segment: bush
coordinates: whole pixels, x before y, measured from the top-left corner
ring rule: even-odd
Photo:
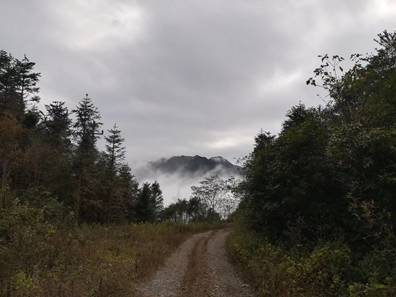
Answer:
[[[396,281],[395,264],[396,247],[373,251],[361,261],[354,261],[354,256],[347,245],[333,242],[318,244],[314,249],[310,250],[300,246],[291,250],[273,245],[257,234],[246,231],[237,230],[229,237],[227,246],[229,254],[242,270],[248,281],[252,283],[260,296],[299,297],[315,297],[319,296],[328,297],[348,296],[353,297],[380,297],[395,296]]]

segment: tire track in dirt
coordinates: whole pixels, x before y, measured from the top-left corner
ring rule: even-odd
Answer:
[[[206,238],[211,232],[206,232],[194,235],[185,241],[166,261],[163,267],[158,270],[152,278],[137,289],[137,293],[134,295],[141,297],[177,297],[179,291],[183,282],[183,278],[186,273],[189,262],[189,259],[193,250],[201,239]]]
[[[252,297],[254,296],[250,288],[239,279],[233,267],[228,260],[225,249],[225,240],[229,233],[229,230],[219,230],[198,234],[193,236],[181,245],[178,249],[166,262],[164,266],[155,274],[153,278],[139,288],[139,297],[241,297]]]
[[[189,263],[187,269],[187,271],[183,279],[183,281],[178,297],[189,296],[193,297],[198,296],[210,296],[211,288],[206,286],[202,286],[198,285],[203,281],[206,283],[208,282],[206,278],[208,277],[207,270],[207,250],[208,242],[214,234],[214,231],[210,235],[205,238],[202,238],[195,246],[190,257]]]

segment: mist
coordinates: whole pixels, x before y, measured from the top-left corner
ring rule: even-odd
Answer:
[[[242,174],[231,174],[220,165],[209,171],[199,171],[193,174],[184,173],[186,172],[181,169],[173,173],[165,173],[154,169],[148,164],[136,169],[136,177],[139,183],[143,183],[145,182],[152,183],[156,181],[160,184],[161,189],[163,193],[164,201],[165,206],[175,202],[179,199],[189,199],[191,195],[191,187],[198,184],[205,178],[215,175],[223,179],[233,177],[238,181],[242,178]]]

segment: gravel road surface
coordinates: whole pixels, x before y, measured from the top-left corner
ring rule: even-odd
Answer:
[[[142,297],[255,297],[248,285],[242,282],[227,258],[225,248],[225,241],[230,230],[219,230],[198,234],[193,236],[184,242],[172,256],[168,258],[164,266],[149,280],[138,289],[139,293]]]

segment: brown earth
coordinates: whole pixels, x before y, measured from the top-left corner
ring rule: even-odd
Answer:
[[[247,284],[243,283],[228,260],[225,249],[225,241],[230,230],[219,230],[198,234],[193,236],[183,243],[173,255],[168,259],[163,267],[149,280],[140,286],[137,296],[148,297],[254,297],[252,291]]]

